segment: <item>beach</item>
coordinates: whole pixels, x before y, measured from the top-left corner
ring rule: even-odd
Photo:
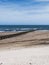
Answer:
[[[14,36],[9,38],[0,40],[0,65],[49,65],[49,31],[47,30],[36,30],[38,31],[34,31],[28,32],[22,35],[22,34],[18,36]],[[5,32],[2,34],[1,35],[1,31],[0,34],[1,36],[4,35],[2,36],[6,35],[17,34],[17,32],[11,32],[9,33]]]

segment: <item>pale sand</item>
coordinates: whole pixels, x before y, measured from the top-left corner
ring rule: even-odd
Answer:
[[[0,40],[0,65],[49,65],[49,31],[34,31],[36,32],[31,32],[24,35],[23,35],[16,37],[6,39]],[[33,41],[32,42],[32,40],[33,40]],[[42,40],[42,41],[41,42],[41,40]],[[43,45],[43,43],[44,43],[44,44]],[[47,43],[48,43],[48,44],[47,45]]]
[[[19,48],[8,50],[3,50],[1,51],[0,49],[0,65],[49,65],[49,46],[45,46],[43,47],[38,47],[32,48],[34,47],[26,48]]]

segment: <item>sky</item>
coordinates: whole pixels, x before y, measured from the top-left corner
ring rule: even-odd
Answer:
[[[0,25],[49,25],[49,0],[0,0]]]

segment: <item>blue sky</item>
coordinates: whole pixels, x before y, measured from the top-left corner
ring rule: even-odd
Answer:
[[[25,25],[23,24],[30,25],[28,24],[33,25],[44,25],[42,24],[47,25],[49,24],[49,0],[0,0],[0,25],[6,25],[4,24],[10,25],[8,24],[13,25],[19,25],[17,24],[23,25],[21,24]]]

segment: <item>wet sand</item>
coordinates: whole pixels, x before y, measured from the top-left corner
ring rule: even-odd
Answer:
[[[29,32],[20,36],[13,37],[1,40],[0,41],[0,65],[49,65],[49,31],[35,31],[33,32]],[[15,33],[14,32],[14,34],[15,34]]]
[[[3,48],[4,46],[8,47],[9,46],[20,47],[24,47],[36,45],[44,45],[49,44],[49,31],[44,31],[40,30],[42,31],[37,31],[25,33],[25,34],[13,37],[8,38],[1,40],[0,41],[0,47],[2,44]],[[13,34],[15,34],[14,32]],[[7,33],[6,32],[6,34],[7,34]],[[8,34],[9,34],[9,33],[8,32]],[[10,32],[10,34],[11,34],[11,33]],[[17,34],[17,33],[16,32],[16,34]]]

